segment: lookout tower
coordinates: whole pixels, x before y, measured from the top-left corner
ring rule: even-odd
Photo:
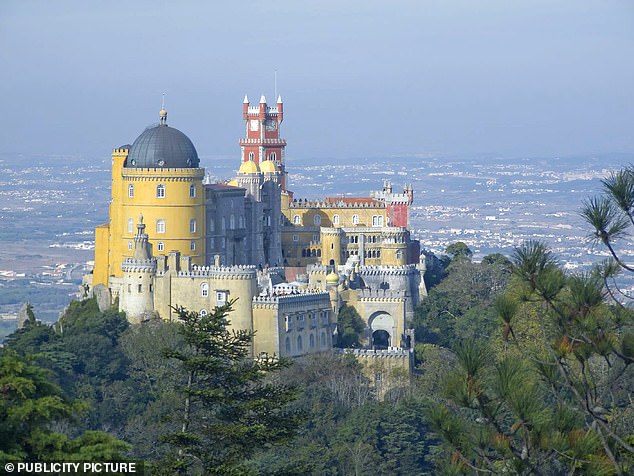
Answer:
[[[275,107],[267,105],[266,98],[262,95],[258,105],[251,105],[246,94],[243,103],[243,118],[245,122],[245,138],[240,140],[241,152],[241,162],[254,161],[258,166],[261,162],[268,161],[273,162],[281,173],[281,181],[282,191],[286,191],[286,176],[284,160],[286,141],[280,137],[280,127],[283,120],[283,104],[281,96],[278,96]]]

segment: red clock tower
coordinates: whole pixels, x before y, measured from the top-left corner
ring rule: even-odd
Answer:
[[[243,103],[243,117],[246,129],[246,137],[240,140],[242,163],[250,160],[258,164],[266,160],[274,162],[282,173],[282,191],[286,191],[286,176],[284,160],[286,141],[280,137],[280,126],[283,120],[283,105],[281,96],[278,96],[276,106],[268,106],[263,94],[258,105],[251,106],[246,94]]]

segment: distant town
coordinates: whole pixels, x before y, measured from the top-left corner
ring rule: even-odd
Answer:
[[[538,239],[549,243],[568,270],[586,269],[607,256],[606,251],[588,241],[589,230],[578,215],[583,199],[600,191],[600,180],[608,173],[632,162],[634,155],[611,155],[567,158],[519,159],[489,158],[391,157],[383,159],[363,159],[344,161],[325,158],[312,161],[288,158],[289,181],[297,196],[309,198],[328,196],[367,194],[381,188],[383,179],[388,178],[397,186],[410,182],[414,189],[414,202],[410,214],[412,232],[423,248],[440,255],[449,244],[462,240],[473,250],[475,261],[490,253],[510,254],[515,246],[528,239]],[[53,322],[71,299],[78,296],[81,275],[93,265],[94,226],[106,221],[110,186],[110,160],[62,156],[36,157],[0,155],[0,338],[13,330],[18,309],[27,301],[32,303],[39,318]],[[234,176],[235,158],[206,158],[201,155],[201,165],[206,167],[212,181],[228,180]],[[623,277],[622,287],[633,293],[634,283]],[[630,247],[621,250],[624,256],[634,256],[634,249]]]

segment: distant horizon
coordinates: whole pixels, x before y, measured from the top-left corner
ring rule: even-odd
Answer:
[[[322,158],[404,156],[409,154],[548,157],[603,153],[607,151],[634,152],[634,96],[631,90],[634,78],[634,18],[634,3],[629,0],[519,0],[512,2],[501,0],[409,0],[388,4],[377,0],[323,1],[315,5],[292,1],[213,4],[114,0],[110,2],[7,0],[0,3],[0,61],[5,72],[0,80],[2,103],[0,143],[8,153],[102,155],[118,145],[132,142],[147,125],[157,121],[163,93],[170,124],[187,134],[202,155],[230,156],[236,153],[238,139],[245,134],[241,111],[244,95],[257,102],[262,93],[273,103],[275,90],[282,95],[286,112],[281,134],[289,140],[289,157]]]

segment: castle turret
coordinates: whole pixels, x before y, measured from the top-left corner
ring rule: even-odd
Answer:
[[[124,258],[121,267],[123,274],[123,286],[120,293],[119,310],[125,312],[129,321],[138,322],[151,318],[154,313],[154,280],[156,273],[157,263],[151,252],[142,216],[141,214],[137,228],[137,232],[134,238],[134,247],[133,256]]]

